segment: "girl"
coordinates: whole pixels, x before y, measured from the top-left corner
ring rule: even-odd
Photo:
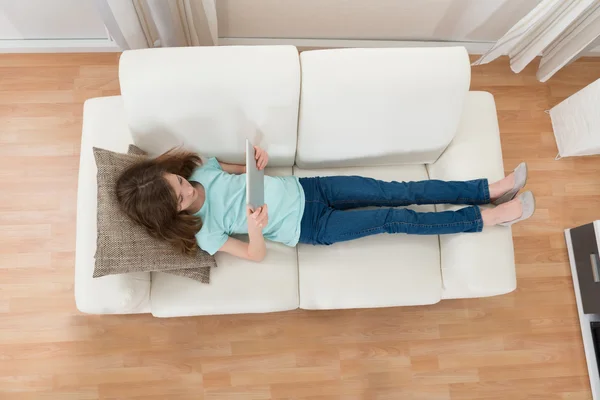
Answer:
[[[527,192],[515,197],[526,181],[527,169],[523,162],[505,179],[488,185],[487,178],[463,182],[448,182],[433,180],[414,182],[387,182],[356,176],[341,176],[306,178],[264,176],[265,205],[255,210],[247,208],[245,198],[245,166],[222,163],[211,157],[204,164],[198,155],[173,149],[154,159],[143,161],[131,167],[121,175],[116,184],[117,199],[125,212],[134,220],[142,225],[153,235],[166,240],[185,253],[194,254],[198,246],[212,255],[219,250],[249,260],[262,261],[266,253],[265,238],[291,246],[302,243],[327,245],[381,233],[430,234],[434,235],[467,232],[480,232],[485,226],[508,225],[528,218],[533,214],[535,206],[532,192]],[[392,208],[414,204],[438,204],[442,203],[472,205],[455,211],[421,213],[406,209]],[[268,164],[268,153],[259,147],[255,147],[256,166],[262,170]],[[249,243],[232,238],[232,234],[249,234]],[[493,203],[498,207],[481,210],[477,205]],[[358,209],[369,206],[381,207],[376,209]]]

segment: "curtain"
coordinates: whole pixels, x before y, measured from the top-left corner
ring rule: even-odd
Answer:
[[[215,0],[94,0],[107,29],[114,40],[123,50],[156,47],[208,46],[217,45],[218,39],[217,22]]]
[[[545,82],[561,68],[576,59],[582,54],[599,43],[600,33],[600,0],[542,0],[535,8],[514,26],[485,54],[472,65],[477,65],[489,63],[502,55],[509,55],[511,68],[516,73],[520,72],[538,55],[542,55],[537,77],[540,81]]]

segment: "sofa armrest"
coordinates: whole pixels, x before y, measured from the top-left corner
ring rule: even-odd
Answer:
[[[120,96],[88,99],[84,105],[82,138],[78,184],[76,234],[75,278],[74,287],[76,306],[79,311],[90,314],[129,314],[150,312],[150,272],[145,272],[105,276],[100,278],[93,278],[97,237],[97,172],[92,147],[99,147],[114,151],[125,152],[132,140],[124,118],[123,102]]]
[[[457,133],[452,142],[436,162],[427,166],[430,179],[449,180],[467,180],[486,177],[491,183],[504,177],[504,173],[498,123],[493,95],[485,92],[469,92],[466,98],[465,105]],[[510,292],[516,288],[516,277],[511,227],[486,227],[483,232],[476,234],[461,234],[440,236],[442,274],[451,272],[453,277],[461,277],[472,296],[491,296]],[[437,205],[436,210],[441,211],[458,209],[462,206]],[[453,288],[444,288],[451,293]]]
[[[514,259],[514,250],[511,229],[502,227],[486,228],[482,233],[472,234],[467,233],[440,236],[440,253],[444,293],[452,293],[452,295],[443,294],[443,298],[454,297],[482,297],[498,295],[508,293],[516,289],[516,273]],[[468,290],[455,294],[450,282],[444,276],[460,277],[462,286],[466,286]],[[460,205],[452,208],[459,209]],[[437,211],[444,211],[448,207]]]
[[[463,111],[456,135],[450,144],[438,159],[427,167],[431,179],[452,180],[465,180],[481,178],[487,178],[492,182],[504,178],[504,171],[498,123],[495,104],[493,96],[487,92],[471,92],[466,95]]]

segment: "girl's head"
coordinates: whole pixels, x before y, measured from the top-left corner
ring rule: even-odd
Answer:
[[[187,180],[195,169],[202,164],[199,156],[193,153],[173,149],[156,158],[142,161],[125,170],[116,182],[116,194],[118,202],[125,213],[135,221],[145,227],[152,236],[166,240],[183,252],[189,254],[194,254],[197,250],[195,235],[201,228],[201,220],[188,211],[197,198],[198,192]]]

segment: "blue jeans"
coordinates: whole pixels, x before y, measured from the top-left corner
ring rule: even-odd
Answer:
[[[305,208],[301,223],[300,243],[327,245],[382,233],[401,233],[427,235],[435,235],[468,232],[480,232],[483,228],[481,213],[478,206],[466,207],[456,211],[432,212],[417,212],[407,209],[391,208],[416,204],[455,204],[476,205],[490,203],[489,187],[487,179],[482,179],[463,182],[449,182],[434,180],[414,182],[388,182],[356,176],[334,176],[330,177],[301,178],[300,182],[305,194]],[[382,207],[377,209],[358,209],[371,206]]]

